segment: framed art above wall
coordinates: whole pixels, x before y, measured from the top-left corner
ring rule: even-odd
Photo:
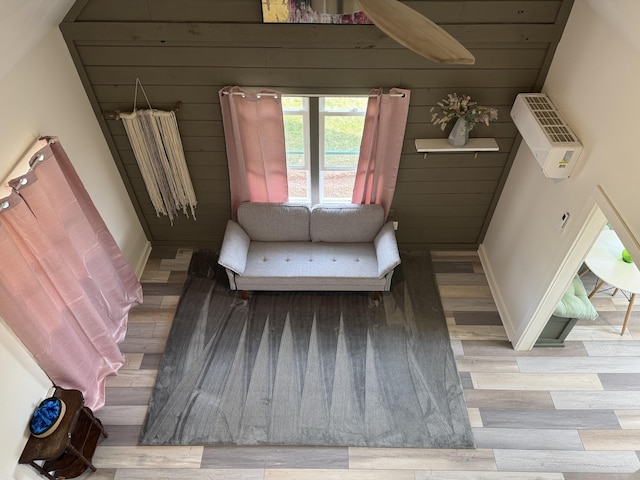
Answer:
[[[331,1],[323,0],[318,0],[317,3],[322,5],[323,9],[327,11],[332,11],[331,4],[335,4],[335,10],[337,10],[354,13],[321,13],[319,7],[313,8],[316,1],[312,0],[262,0],[262,14],[264,23],[311,23],[334,24],[373,24],[364,12],[360,11],[355,11],[355,2],[347,0],[343,1],[335,0]]]

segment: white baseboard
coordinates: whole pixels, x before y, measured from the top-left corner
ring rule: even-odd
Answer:
[[[152,251],[151,242],[147,241],[134,268],[134,272],[139,280],[143,273],[151,252]]]
[[[513,339],[516,338],[516,330],[515,330],[506,306],[496,282],[490,262],[486,254],[486,251],[482,243],[479,247],[478,252],[479,258],[495,303],[500,317],[510,342],[513,344]]]

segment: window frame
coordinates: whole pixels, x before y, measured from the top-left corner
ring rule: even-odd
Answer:
[[[304,136],[305,134],[304,149],[305,167],[287,165],[287,170],[302,170],[306,168],[307,174],[307,186],[308,198],[289,197],[291,201],[298,201],[312,205],[321,204],[346,204],[351,203],[351,198],[334,198],[328,199],[323,198],[324,186],[324,172],[349,171],[357,172],[357,160],[354,167],[337,167],[327,166],[325,160],[325,118],[330,117],[346,116],[353,117],[363,117],[363,125],[366,114],[366,105],[364,110],[328,110],[324,108],[326,98],[332,97],[357,98],[368,98],[368,95],[315,95],[283,94],[283,97],[303,98],[303,108],[296,110],[283,108],[283,115],[302,115]]]

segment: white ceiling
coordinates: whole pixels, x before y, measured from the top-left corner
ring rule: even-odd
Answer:
[[[54,27],[57,27],[76,0],[0,0],[0,78],[5,74],[34,46]]]

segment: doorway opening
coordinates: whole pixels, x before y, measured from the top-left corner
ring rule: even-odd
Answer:
[[[527,350],[532,348],[546,324],[557,304],[571,281],[579,271],[605,225],[609,225],[615,232],[632,257],[640,258],[640,244],[602,187],[598,185],[592,196],[593,203],[585,221],[562,264],[553,279],[526,332],[514,347],[517,350]]]

